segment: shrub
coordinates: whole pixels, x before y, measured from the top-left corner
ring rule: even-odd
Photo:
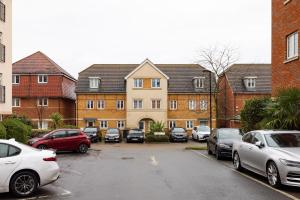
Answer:
[[[29,135],[30,135],[31,131],[31,127],[25,124],[21,121],[19,119],[9,118],[3,121],[3,125],[5,126],[7,135],[6,139],[15,138],[15,140],[19,142],[26,143]]]
[[[147,134],[145,140],[145,142],[150,143],[156,143],[165,142],[169,142],[169,137],[166,135],[159,135]]]
[[[0,139],[6,139],[6,130],[3,124],[0,122]]]
[[[25,115],[21,116],[19,116],[15,114],[9,117],[13,119],[18,119],[25,124],[29,126],[33,127],[33,123],[32,123],[31,119],[27,118]]]
[[[160,122],[153,122],[152,124],[151,122],[150,129],[150,133],[153,134],[155,133],[153,132],[163,132],[164,128],[164,123]]]
[[[55,112],[50,115],[50,119],[51,119],[53,124],[52,124],[54,129],[55,129],[59,128],[63,126],[63,120],[62,122],[63,117],[60,113],[56,112]]]
[[[63,125],[62,128],[71,129],[78,129],[78,127],[73,125]]]

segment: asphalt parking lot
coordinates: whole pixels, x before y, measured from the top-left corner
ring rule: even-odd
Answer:
[[[280,190],[275,190],[267,185],[264,179],[250,172],[240,173],[234,170],[229,160],[218,161],[204,151],[198,151],[184,150],[185,146],[196,145],[202,145],[198,143],[190,142],[187,144],[183,143],[175,144],[96,144],[86,155],[82,155],[73,153],[58,153],[58,162],[61,168],[62,172],[61,178],[56,182],[40,189],[38,193],[27,200],[40,199],[53,199],[108,200],[141,200],[139,199],[150,200],[160,199],[169,200],[184,200],[207,199],[212,200],[216,199],[229,200],[243,199],[244,200],[259,200],[270,199],[275,200],[296,199],[300,198],[300,192],[299,188],[295,188],[285,187]],[[15,199],[9,194],[1,194],[0,199]]]

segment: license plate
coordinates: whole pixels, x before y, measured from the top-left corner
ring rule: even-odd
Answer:
[[[131,139],[134,141],[135,141],[139,140],[136,138]]]

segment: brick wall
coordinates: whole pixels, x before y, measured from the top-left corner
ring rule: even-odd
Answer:
[[[296,31],[300,34],[300,0],[292,0],[284,6],[284,0],[272,0],[272,80],[273,88],[272,95],[275,95],[277,90],[284,87],[289,87],[291,86],[300,88],[300,63],[299,58],[290,62],[286,62],[286,50],[287,42],[286,40],[287,36]]]

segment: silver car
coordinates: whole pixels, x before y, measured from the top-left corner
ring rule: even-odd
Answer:
[[[274,187],[280,187],[281,184],[300,187],[300,131],[263,131],[253,131],[248,133],[243,136],[242,141],[235,142],[233,146],[233,164],[236,170],[241,170],[244,168],[266,177],[270,185]]]

